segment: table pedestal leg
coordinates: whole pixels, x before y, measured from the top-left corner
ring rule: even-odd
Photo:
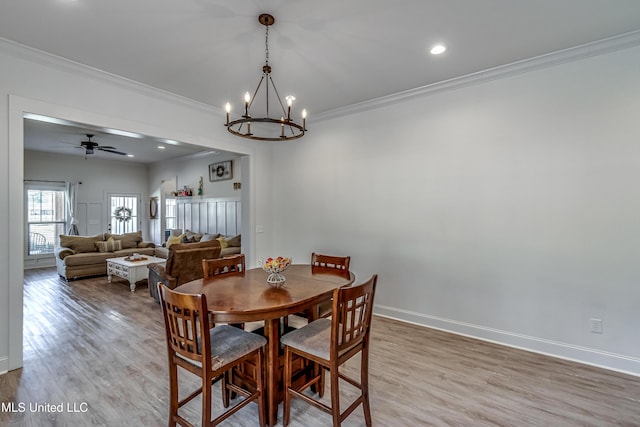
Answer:
[[[279,318],[274,319],[265,320],[265,335],[268,341],[266,353],[266,378],[267,420],[267,425],[272,426],[276,425],[278,413],[278,392],[279,380],[278,376],[279,368]]]

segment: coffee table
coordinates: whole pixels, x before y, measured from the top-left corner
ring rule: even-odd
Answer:
[[[154,263],[165,265],[166,259],[157,257],[144,255],[141,260],[134,260],[130,257],[120,257],[107,259],[107,269],[108,281],[110,284],[112,280],[112,276],[117,276],[128,280],[130,285],[131,292],[135,292],[136,282],[144,279],[148,279],[148,270],[147,265]]]

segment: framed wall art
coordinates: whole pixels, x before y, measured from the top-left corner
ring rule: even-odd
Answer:
[[[215,163],[209,165],[209,177],[211,182],[215,181],[228,180],[233,178],[232,164],[233,160]]]

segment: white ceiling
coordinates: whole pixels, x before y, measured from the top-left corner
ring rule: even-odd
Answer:
[[[70,122],[52,123],[39,120],[25,119],[24,134],[24,145],[25,149],[82,157],[89,159],[96,158],[106,160],[113,160],[148,164],[170,159],[184,157],[221,155],[223,151],[215,151],[207,148],[135,134],[128,136],[112,134],[113,130],[101,128]],[[80,143],[87,140],[87,134],[94,134],[92,141],[102,146],[114,146],[116,151],[127,153],[130,157],[97,150],[92,155],[86,155]]]
[[[309,112],[308,127],[312,129],[314,115],[361,102],[630,32],[640,30],[640,1],[634,0],[328,0],[321,1],[251,0],[238,1],[219,0],[3,0],[0,4],[0,37],[220,108],[229,101],[239,109],[243,92],[255,90],[264,60],[264,27],[256,21],[259,13],[270,12],[277,20],[270,30],[270,62],[273,68],[273,78],[281,95],[295,94],[298,108],[306,107]],[[444,43],[449,49],[439,57],[427,52],[434,43]]]

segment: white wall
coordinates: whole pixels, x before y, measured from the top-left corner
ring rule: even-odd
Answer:
[[[640,342],[636,328],[640,325],[640,262],[638,258],[640,239],[640,131],[637,124],[640,107],[640,47],[625,50],[416,97],[398,103],[314,125],[303,142],[278,146],[274,151],[273,206],[275,253],[293,256],[294,260],[308,260],[312,251],[351,256],[358,282],[379,273],[376,313],[640,375]],[[593,317],[603,320],[604,334],[590,333],[589,320]]]
[[[23,181],[24,177],[23,114],[27,112],[57,117],[91,125],[127,130],[151,136],[176,140],[242,154],[243,184],[242,192],[243,222],[249,230],[254,230],[256,223],[271,224],[270,209],[258,204],[269,203],[269,198],[258,194],[265,194],[263,183],[270,181],[270,169],[264,164],[270,157],[268,145],[258,145],[230,137],[222,125],[224,118],[224,112],[179,97],[49,56],[0,39],[0,63],[3,69],[0,84],[0,127],[0,152],[4,153],[0,158],[0,372],[22,366],[23,218]],[[266,252],[271,240],[269,227],[264,227],[264,232],[256,235],[246,250],[251,261],[254,252]]]

